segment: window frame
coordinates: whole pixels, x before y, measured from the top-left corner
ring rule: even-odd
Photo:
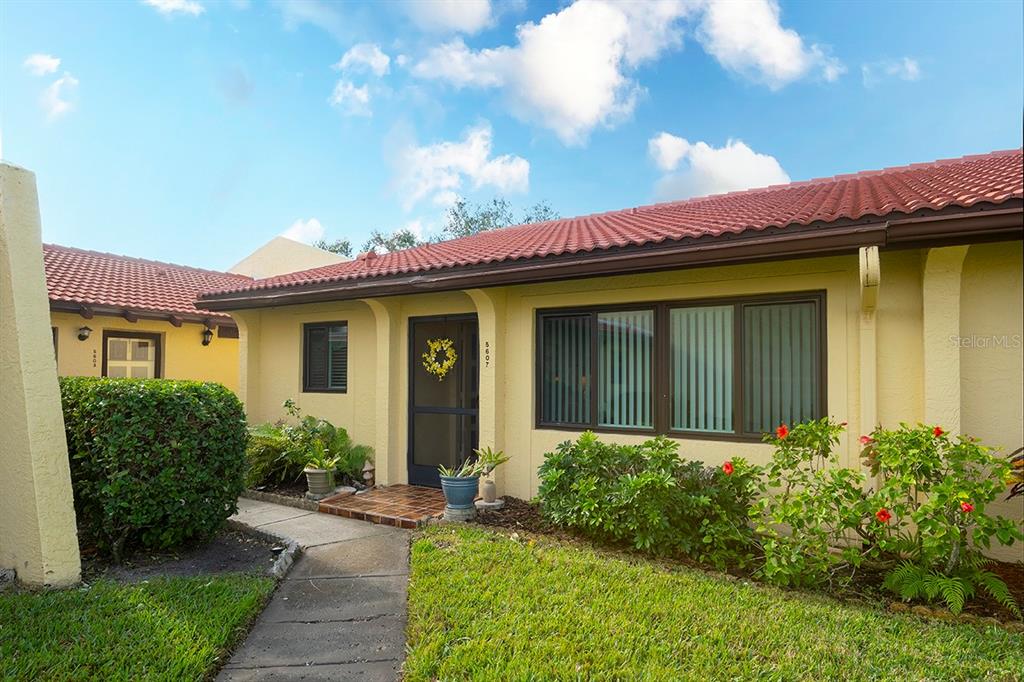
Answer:
[[[739,442],[761,442],[763,433],[743,433],[744,421],[743,405],[745,377],[743,371],[745,344],[743,325],[745,305],[755,305],[812,302],[816,305],[817,323],[817,360],[818,386],[815,419],[828,414],[827,335],[827,298],[825,289],[784,293],[644,301],[607,305],[539,308],[535,310],[534,389],[534,425],[535,429],[578,432],[586,430],[602,433],[635,434],[652,436],[661,435],[682,439]],[[711,307],[733,305],[733,432],[679,430],[671,428],[671,371],[672,364],[669,316],[673,308]],[[653,428],[599,426],[597,422],[598,394],[597,385],[598,313],[635,311],[652,310],[654,315],[653,350],[651,370]],[[543,320],[548,317],[562,317],[572,315],[589,315],[591,322],[591,367],[590,424],[546,423],[543,418],[543,373],[544,343]]]
[[[301,393],[318,393],[347,394],[349,385],[349,365],[348,361],[350,346],[349,325],[347,320],[340,320],[336,321],[330,321],[303,323],[301,341]],[[327,329],[328,339],[330,334],[329,327],[341,326],[345,327],[346,355],[345,388],[335,388],[325,387],[321,388],[309,386],[309,373],[308,369],[309,349],[309,330],[317,328]]]
[[[143,339],[151,341],[154,345],[155,350],[154,357],[154,379],[162,378],[163,339],[161,334],[157,333],[130,331],[124,331],[113,329],[104,329],[102,333],[102,352],[101,377],[107,377],[108,367],[108,360],[109,338]]]

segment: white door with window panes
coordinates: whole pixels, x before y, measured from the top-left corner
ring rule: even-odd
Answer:
[[[111,335],[106,338],[106,371],[105,376],[113,378],[157,378],[157,354],[158,338],[143,338],[115,336]]]

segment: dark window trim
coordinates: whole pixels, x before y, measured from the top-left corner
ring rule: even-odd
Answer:
[[[162,335],[158,333],[150,333],[131,331],[121,331],[114,329],[104,329],[102,336],[102,357],[101,376],[107,377],[108,349],[108,338],[121,338],[147,339],[153,342],[156,350],[154,361],[154,378],[162,378]]]
[[[820,417],[828,413],[827,402],[827,302],[825,289],[802,292],[644,301],[604,305],[538,308],[535,312],[535,391],[535,429],[574,432],[589,430],[600,433],[662,435],[680,439],[739,442],[762,442],[762,434],[741,432],[743,425],[743,306],[777,303],[813,302],[817,305],[818,325],[818,403],[815,416]],[[670,427],[670,392],[669,373],[671,358],[668,318],[671,309],[709,306],[734,305],[733,410],[734,431],[730,433],[675,430]],[[654,427],[648,428],[598,426],[597,421],[597,313],[652,309],[654,313],[654,340],[652,374]],[[591,389],[590,404],[591,420],[589,424],[548,423],[543,420],[542,392],[544,335],[542,322],[545,317],[560,317],[572,315],[591,315]]]
[[[319,393],[346,394],[349,384],[349,368],[346,364],[345,388],[313,388],[308,385],[308,368],[307,359],[309,354],[308,349],[308,329],[313,328],[328,328],[334,326],[344,326],[346,330],[346,352],[347,358],[350,347],[348,331],[348,320],[331,321],[304,323],[302,326],[301,353],[302,393]]]

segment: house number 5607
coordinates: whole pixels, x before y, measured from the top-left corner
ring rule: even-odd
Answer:
[[[485,341],[484,348],[484,353],[485,367],[490,367],[491,357],[491,349],[489,341]]]

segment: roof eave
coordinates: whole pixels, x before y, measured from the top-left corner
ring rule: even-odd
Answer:
[[[236,326],[235,322],[224,312],[211,312],[198,311],[194,313],[185,313],[163,310],[93,304],[77,301],[62,299],[50,299],[49,304],[51,312],[61,312],[77,314],[88,320],[97,315],[123,318],[131,323],[141,319],[166,322],[178,327],[183,323],[192,323],[223,326]]]
[[[992,208],[992,204],[915,217],[894,217],[838,226],[810,226],[768,229],[753,233],[637,246],[437,270],[398,275],[206,295],[196,302],[207,310],[223,311],[385,296],[554,281],[608,275],[748,263],[758,261],[803,258],[854,252],[861,246],[903,248],[1024,238],[1024,202],[1015,198]]]

